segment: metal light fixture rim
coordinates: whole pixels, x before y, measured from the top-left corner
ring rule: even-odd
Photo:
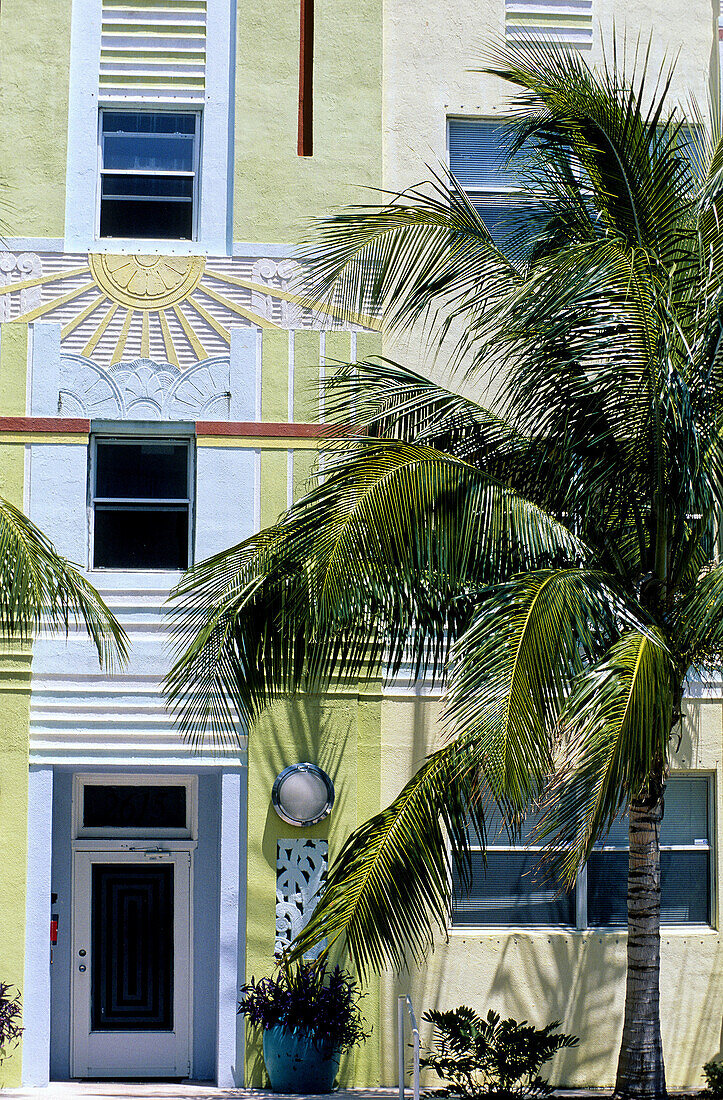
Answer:
[[[316,824],[325,819],[330,813],[333,807],[335,799],[335,791],[332,779],[320,766],[307,761],[290,765],[285,768],[277,775],[272,788],[272,803],[277,814],[286,823],[298,827],[308,827]],[[327,790],[327,801],[321,812],[312,818],[303,820],[290,816],[282,807],[280,794],[281,788],[286,778],[290,775],[298,772],[309,772],[321,778]]]

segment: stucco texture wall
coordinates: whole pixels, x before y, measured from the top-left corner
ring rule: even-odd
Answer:
[[[0,128],[0,161],[3,187],[0,196],[7,205],[0,210],[0,220],[13,236],[62,238],[64,230],[66,144],[67,135],[71,0],[13,0],[0,8],[0,71],[2,75],[2,96],[0,100],[0,115],[7,123]]]
[[[239,5],[237,20],[234,234],[235,241],[296,242],[305,221],[346,203],[366,200],[362,188],[381,186],[381,110],[382,0],[361,0],[353,5],[340,5],[331,0],[316,0],[314,48],[314,153],[310,158],[297,155],[299,36],[299,5]]]
[[[291,836],[327,838],[331,862],[351,830],[374,814],[380,807],[379,739],[381,697],[375,685],[359,693],[340,692],[323,698],[309,697],[274,705],[259,718],[249,736],[247,978],[272,974],[274,956],[277,840]],[[332,777],[337,797],[331,815],[321,823],[305,830],[282,823],[271,803],[271,790],[275,777],[285,766],[302,761],[317,763]],[[373,979],[366,987],[367,994],[362,1005],[367,1023],[373,1025],[373,1034],[366,1043],[342,1059],[340,1074],[341,1084],[373,1085],[379,1083],[381,1029],[379,1021],[379,979]],[[246,1082],[260,1088],[265,1080],[259,1037],[247,1032],[246,1059]]]
[[[446,163],[446,117],[455,115],[488,118],[505,117],[512,86],[494,77],[473,70],[485,67],[485,51],[504,42],[504,3],[485,0],[440,0],[422,5],[412,0],[394,0],[384,5],[384,187],[400,190],[429,177],[428,167]],[[649,83],[651,94],[659,71],[676,58],[671,103],[678,99],[685,109],[692,97],[705,111],[709,93],[712,70],[717,72],[717,29],[709,0],[693,0],[688,4],[664,4],[662,0],[636,0],[634,11],[620,0],[595,0],[593,11],[593,48],[589,56],[595,63],[601,62],[603,40],[610,46],[614,21],[621,48],[625,39],[630,60],[639,38],[641,60],[650,37]]]
[[[28,769],[28,741],[31,656],[27,647],[0,643],[0,848],[3,854],[0,860],[0,980],[11,983],[22,992],[24,968],[27,841]],[[24,447],[0,444],[0,495],[22,508]],[[0,1087],[20,1085],[22,1049],[20,1043],[0,1065]],[[0,369],[0,391],[4,385]]]
[[[580,1037],[579,1047],[562,1052],[548,1067],[551,1082],[569,1086],[608,1086],[614,1082],[623,1018],[626,957],[625,930],[579,932],[553,929],[468,928],[440,936],[425,963],[410,975],[385,976],[382,983],[383,1081],[392,1085],[396,1070],[394,1014],[397,992],[410,992],[418,1017],[429,1008],[449,1009],[466,1002],[485,1014],[489,1008],[541,1026],[558,1018],[564,1030]],[[709,1058],[721,1056],[723,1039],[723,944],[720,933],[720,908],[714,883],[713,928],[664,927],[662,932],[661,1017],[669,1088],[702,1084],[701,1067]],[[383,701],[382,804],[388,804],[398,792],[405,774],[416,768],[438,735],[439,700],[427,697],[389,696]],[[713,826],[721,819],[721,757],[723,709],[719,701],[688,701],[688,714],[674,766],[714,776],[716,807]],[[713,879],[720,881],[723,868],[723,845],[718,831]]]

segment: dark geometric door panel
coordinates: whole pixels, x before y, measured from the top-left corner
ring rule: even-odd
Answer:
[[[94,863],[92,869],[91,1030],[169,1031],[173,1029],[174,918],[173,909],[173,864]]]

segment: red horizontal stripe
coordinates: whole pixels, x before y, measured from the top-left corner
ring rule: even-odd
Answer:
[[[2,416],[0,420],[0,431],[17,432],[40,432],[88,434],[90,430],[90,419],[80,418],[42,417],[25,416]]]
[[[349,434],[346,428],[331,424],[272,422],[233,422],[199,421],[196,425],[197,435],[242,437],[251,438],[277,438],[281,439],[306,438],[320,438]]]
[[[198,435],[229,437],[294,439],[307,438],[323,438],[350,434],[349,429],[339,425],[311,423],[265,422],[235,422],[197,421],[195,427]],[[91,426],[90,419],[74,418],[27,416],[1,416],[0,421],[0,431],[23,433],[41,432],[90,434]]]

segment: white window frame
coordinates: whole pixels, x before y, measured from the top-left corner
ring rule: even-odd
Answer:
[[[121,105],[102,104],[98,111],[96,207],[95,212],[95,237],[99,242],[107,244],[119,244],[129,240],[140,242],[147,240],[151,249],[156,241],[189,245],[198,241],[199,235],[201,196],[201,151],[203,136],[203,110],[185,105],[161,104],[142,104],[134,105],[125,103]],[[193,177],[192,218],[192,230],[190,239],[160,236],[149,238],[100,236],[103,175]],[[195,117],[193,168],[191,172],[177,171],[154,171],[129,169],[113,170],[103,168],[104,148],[103,113],[124,114],[181,114]]]
[[[117,841],[134,839],[175,841],[184,842],[172,846],[182,848],[195,847],[198,835],[198,780],[196,775],[171,775],[152,773],[119,774],[115,773],[76,773],[73,778],[72,837],[74,842],[80,842],[77,846],[83,848],[87,847],[98,848],[99,842],[117,847]],[[83,822],[83,793],[87,786],[168,786],[183,787],[186,792],[186,823],[184,828],[110,827],[84,827]]]
[[[710,919],[708,923],[680,922],[667,922],[661,926],[668,930],[678,928],[685,930],[698,929],[712,930],[718,927],[716,903],[717,896],[715,852],[716,848],[715,790],[716,786],[716,773],[709,771],[676,771],[669,778],[668,783],[673,782],[678,778],[696,778],[705,779],[707,783],[707,815],[708,835],[707,844],[671,845],[660,845],[660,851],[699,851],[704,850],[708,851],[710,893],[708,898]],[[465,924],[453,923],[453,912],[450,908],[448,926],[451,933],[469,935],[479,930],[484,932],[506,929],[536,929],[562,931],[590,931],[594,933],[619,934],[624,930],[624,925],[593,925],[588,923],[588,870],[586,862],[579,871],[574,888],[575,925],[557,924],[537,924],[485,923]],[[487,848],[496,852],[544,852],[544,846],[506,843],[488,844]],[[603,844],[595,851],[610,852],[629,851],[629,845],[613,845]],[[475,843],[469,845],[472,853],[485,851],[481,844]]]
[[[179,435],[172,432],[167,435],[158,433],[149,434],[137,433],[94,432],[90,438],[88,500],[89,526],[89,547],[88,554],[89,570],[108,573],[128,572],[137,573],[174,573],[179,571],[170,568],[154,569],[129,566],[115,567],[95,565],[95,512],[97,504],[154,505],[185,505],[187,509],[188,532],[187,539],[187,563],[184,569],[193,565],[194,556],[195,470],[195,454],[194,437],[190,435]],[[130,444],[185,445],[187,454],[187,496],[183,498],[170,498],[98,497],[95,492],[97,471],[97,443]]]

